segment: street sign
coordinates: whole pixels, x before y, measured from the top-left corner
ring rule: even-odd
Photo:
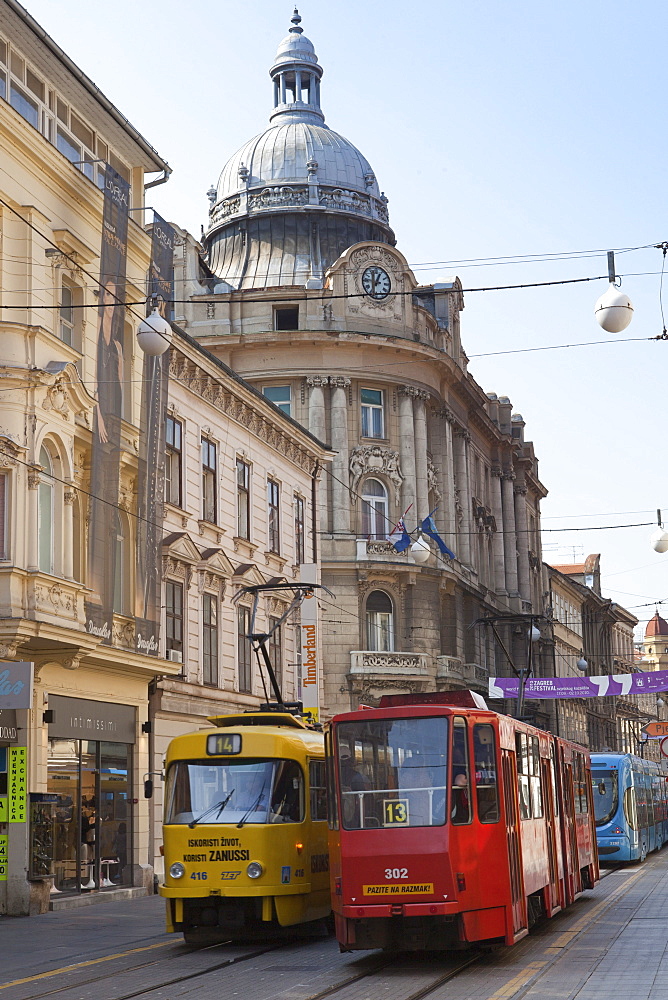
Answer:
[[[661,752],[664,757],[668,758],[668,737],[666,737],[661,740],[660,747]]]
[[[648,739],[659,739],[664,737],[668,737],[668,722],[656,722],[648,722],[641,730]]]

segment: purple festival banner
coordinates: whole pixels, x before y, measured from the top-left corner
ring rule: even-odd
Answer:
[[[565,677],[529,678],[525,686],[524,697],[529,699],[585,698],[653,693],[662,692],[668,689],[668,670],[645,673],[636,673],[582,677]],[[507,677],[489,677],[489,698],[517,698],[519,691],[519,682],[517,678]]]

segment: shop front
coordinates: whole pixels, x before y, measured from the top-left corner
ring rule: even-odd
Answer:
[[[29,866],[31,879],[53,877],[52,893],[85,893],[133,884],[132,845],[133,769],[137,724],[136,707],[56,695],[49,696],[46,791],[30,794]]]

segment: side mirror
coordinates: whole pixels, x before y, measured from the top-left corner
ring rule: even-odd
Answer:
[[[144,798],[148,799],[152,798],[153,794],[153,780],[149,778],[144,781]]]

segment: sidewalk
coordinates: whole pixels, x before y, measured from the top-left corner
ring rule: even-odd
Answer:
[[[181,936],[165,934],[165,902],[160,896],[154,895],[139,898],[22,918],[0,917],[0,984],[27,975],[36,975],[42,972],[168,939],[179,945]]]

